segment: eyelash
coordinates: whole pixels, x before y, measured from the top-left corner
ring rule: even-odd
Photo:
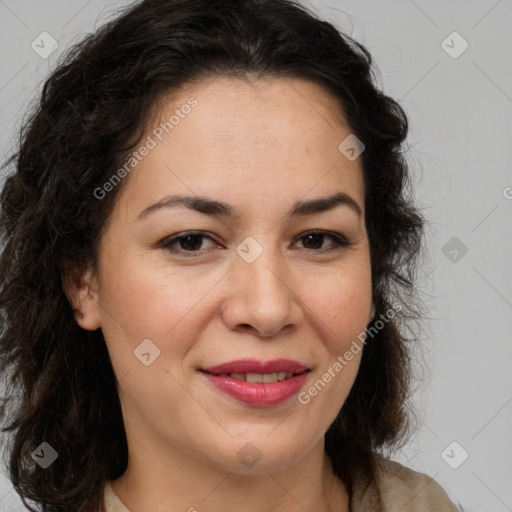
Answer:
[[[212,238],[203,232],[197,231],[191,231],[178,234],[181,236],[175,236],[165,239],[160,242],[160,246],[165,250],[175,254],[179,254],[188,255],[185,257],[194,257],[206,249],[193,250],[177,249],[175,247],[180,241],[192,236],[198,236],[202,238],[208,238],[213,241]],[[321,230],[313,230],[307,231],[296,239],[299,240],[311,235],[318,235],[330,237],[334,242],[334,247],[315,249],[304,248],[303,250],[324,253],[343,247],[347,247],[353,245],[339,234]]]

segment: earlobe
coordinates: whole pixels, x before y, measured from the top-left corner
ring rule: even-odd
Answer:
[[[79,326],[86,330],[92,331],[100,328],[101,324],[99,304],[99,300],[96,282],[96,278],[91,268],[80,274],[73,272],[64,275],[62,280],[65,293],[73,309],[75,319]]]

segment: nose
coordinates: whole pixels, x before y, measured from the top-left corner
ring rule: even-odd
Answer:
[[[231,270],[228,274],[227,290],[225,299],[222,304],[222,319],[229,329],[242,332],[252,332],[259,337],[266,338],[274,337],[283,331],[297,328],[303,320],[303,310],[301,306],[301,301],[293,281],[293,273],[282,257],[269,251],[265,251],[253,262],[249,263],[240,257],[236,257]]]

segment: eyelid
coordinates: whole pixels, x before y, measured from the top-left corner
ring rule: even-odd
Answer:
[[[334,248],[313,249],[309,249],[305,248],[304,250],[308,251],[312,251],[317,253],[328,252],[341,247],[347,247],[352,245],[345,236],[340,233],[327,230],[315,229],[307,230],[295,238],[299,240],[309,235],[321,235],[329,237],[334,240]]]
[[[158,245],[162,248],[174,254],[183,255],[187,257],[192,257],[201,255],[206,249],[193,250],[177,249],[172,249],[172,247],[178,244],[181,239],[196,235],[202,238],[206,238],[219,245],[214,239],[212,234],[206,231],[197,231],[191,230],[178,233],[167,237],[160,241]],[[327,253],[340,248],[352,246],[352,243],[347,240],[345,236],[337,232],[327,230],[315,229],[311,229],[303,232],[295,237],[294,243],[310,235],[319,235],[326,236],[332,239],[334,243],[327,247],[315,249],[302,248],[299,250],[315,253]]]
[[[179,241],[179,240],[187,237],[196,235],[201,237],[210,239],[213,243],[217,243],[218,246],[219,244],[213,239],[213,235],[206,231],[185,231],[177,233],[174,235],[168,236],[161,240],[158,245],[167,250]],[[180,250],[174,252],[189,253],[200,253],[202,250],[194,251],[190,251]]]

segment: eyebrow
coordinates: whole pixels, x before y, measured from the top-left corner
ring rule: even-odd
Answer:
[[[223,202],[200,196],[179,196],[175,195],[166,197],[144,209],[138,216],[138,220],[142,220],[154,211],[164,208],[170,208],[182,206],[201,213],[212,216],[221,216],[236,219],[240,218],[240,214],[231,206]],[[329,211],[339,206],[346,206],[353,210],[360,218],[362,215],[362,209],[354,199],[346,193],[338,192],[337,194],[310,200],[303,200],[296,202],[286,214],[288,217],[305,216]]]

